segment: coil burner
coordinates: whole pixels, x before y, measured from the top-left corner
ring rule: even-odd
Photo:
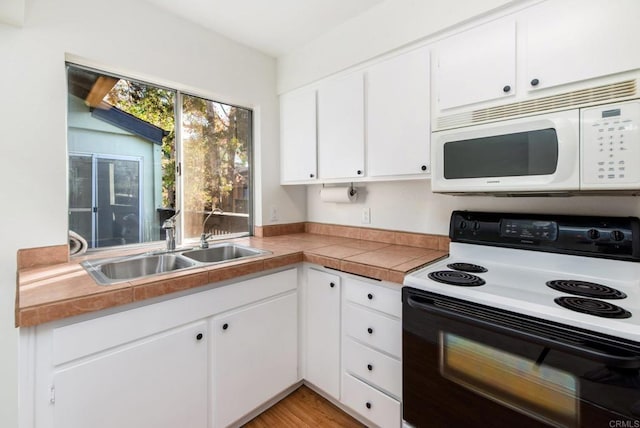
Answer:
[[[629,311],[605,301],[581,297],[564,296],[553,299],[556,303],[561,306],[571,310],[591,315],[607,318],[623,319],[632,317],[632,315]]]
[[[547,286],[556,290],[579,296],[603,299],[623,299],[627,297],[625,293],[610,287],[601,284],[576,280],[553,280],[546,283]]]
[[[429,278],[435,281],[447,284],[459,286],[465,286],[470,287],[481,286],[485,284],[485,281],[481,278],[475,275],[469,273],[457,271],[436,271],[428,274]]]
[[[459,262],[457,263],[452,263],[447,265],[447,267],[454,270],[472,273],[483,273],[488,272],[486,268],[482,266],[470,263]]]

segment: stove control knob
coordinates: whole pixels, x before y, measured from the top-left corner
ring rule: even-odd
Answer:
[[[623,241],[625,237],[623,232],[619,230],[615,230],[611,232],[611,238],[615,241]]]
[[[467,224],[465,220],[462,220],[461,222],[460,220],[459,227],[462,231],[463,230],[467,228]]]
[[[473,226],[473,230],[476,231],[480,229],[480,223],[478,221],[474,221]]]
[[[594,229],[591,229],[587,231],[589,238],[593,240],[597,240],[600,236],[600,232],[598,230]]]

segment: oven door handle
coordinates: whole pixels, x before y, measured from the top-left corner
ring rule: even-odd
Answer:
[[[409,305],[414,308],[420,310],[436,315],[442,316],[468,324],[526,340],[535,342],[546,347],[564,350],[575,355],[582,356],[612,366],[623,368],[640,368],[640,357],[636,356],[621,356],[586,347],[582,347],[574,344],[562,342],[551,338],[542,336],[525,331],[521,331],[509,326],[502,325],[479,319],[470,316],[434,306],[428,303],[421,302],[422,298],[415,296],[409,296],[407,300]]]

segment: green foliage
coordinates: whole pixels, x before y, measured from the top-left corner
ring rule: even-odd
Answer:
[[[243,188],[247,186],[248,174],[248,143],[251,133],[250,111],[193,96],[183,95],[182,115],[183,175],[183,191],[185,212],[200,213],[219,208],[226,212],[246,212],[246,203],[237,206],[234,196],[234,188],[238,189],[236,196],[242,195]],[[104,100],[109,103],[168,132],[162,143],[163,201],[166,207],[175,207],[175,109],[176,92],[125,80],[120,80]],[[194,221],[194,229],[199,222]]]
[[[163,138],[161,163],[162,175],[162,184],[163,206],[168,207],[175,207],[175,173],[176,169],[175,158],[175,114],[174,109],[176,93],[173,91],[121,79],[107,95],[105,101],[124,111],[165,130],[168,134]]]
[[[184,95],[183,100],[183,138],[185,162],[184,174],[185,198],[185,209],[197,211],[209,211],[216,207],[226,211],[238,212],[237,208],[234,204],[233,191],[236,186],[242,188],[245,184],[247,177],[249,113],[247,110],[214,102],[197,97]]]

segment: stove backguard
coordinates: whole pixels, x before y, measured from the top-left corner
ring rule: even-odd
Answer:
[[[451,216],[449,236],[453,242],[457,242],[538,251],[629,261],[640,262],[640,219],[633,217],[610,217],[531,214],[454,211]]]

